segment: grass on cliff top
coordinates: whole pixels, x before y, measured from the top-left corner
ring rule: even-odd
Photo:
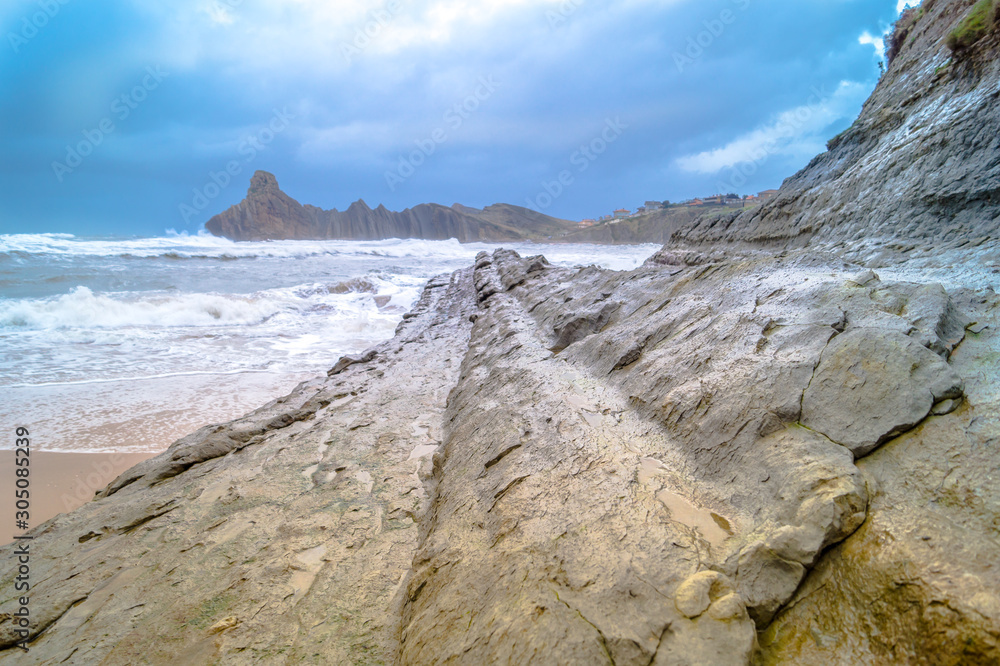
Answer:
[[[952,32],[948,35],[947,44],[952,51],[960,51],[970,47],[995,28],[1000,17],[1000,2],[996,0],[979,0],[968,14]]]

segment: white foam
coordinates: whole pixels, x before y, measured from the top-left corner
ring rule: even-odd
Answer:
[[[379,241],[285,241],[236,242],[201,231],[197,235],[176,234],[152,238],[95,239],[78,238],[69,234],[18,234],[0,235],[0,255],[7,254],[43,255],[55,258],[86,257],[117,257],[182,259],[299,258],[314,256],[340,256],[424,259],[432,259],[436,262],[471,262],[479,251],[491,251],[501,246],[532,254],[545,254],[550,261],[559,264],[597,264],[618,270],[634,268],[660,247],[654,244],[610,247],[606,246],[517,243],[494,244],[486,243],[460,243],[454,239],[441,241],[392,239]]]
[[[274,317],[284,315],[295,317],[318,313],[349,318],[377,310],[372,296],[385,296],[395,305],[409,309],[419,294],[422,279],[400,276],[394,281],[371,276],[367,281],[372,287],[371,292],[351,291],[336,293],[330,286],[318,283],[262,291],[247,295],[204,293],[129,292],[119,293],[95,293],[87,287],[75,287],[67,294],[49,298],[0,300],[0,330],[117,329],[140,327],[166,328],[185,327],[252,326],[261,324]]]
[[[68,234],[0,235],[0,384],[10,395],[0,417],[47,425],[46,447],[70,450],[105,450],[112,434],[115,450],[152,451],[205,423],[228,419],[281,394],[302,379],[325,373],[344,354],[357,354],[391,337],[403,314],[412,308],[429,277],[471,265],[478,252],[495,250],[499,245],[450,241],[395,240],[371,242],[331,241],[294,241],[238,243],[208,235],[118,239],[76,237]],[[524,255],[545,254],[554,265],[594,265],[631,270],[657,249],[655,245],[618,247],[570,245],[504,244]]]
[[[173,295],[154,294],[124,295],[95,294],[89,288],[80,286],[73,289],[69,294],[50,299],[24,299],[0,303],[0,327],[39,329],[82,328],[113,328],[137,326],[173,327],[178,326],[208,326],[224,324],[249,325],[257,323],[281,310],[283,304],[272,298],[242,298],[223,295],[198,293]]]

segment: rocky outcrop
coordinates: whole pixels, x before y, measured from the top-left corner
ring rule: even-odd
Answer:
[[[673,206],[630,218],[607,221],[568,232],[554,240],[567,243],[624,244],[657,243],[661,244],[671,242],[672,235],[701,217],[718,217],[720,213],[705,213],[705,209],[699,208]]]
[[[989,480],[1000,398],[991,380],[1000,341],[983,324],[996,324],[996,295],[951,294],[937,285],[894,281],[812,253],[715,255],[665,252],[635,272],[555,268],[543,259],[502,251],[478,257],[475,267],[433,280],[393,339],[240,420],[198,431],[113,482],[96,501],[34,530],[31,653],[19,653],[10,598],[0,606],[0,663],[157,663],[488,663],[746,664],[752,659],[820,664],[848,640],[838,622],[852,628],[849,664],[888,659],[881,635],[914,652],[935,644],[935,630],[963,641],[940,655],[989,657],[996,654],[1000,615],[997,552],[988,545],[1000,522],[1000,486]],[[7,590],[14,574],[9,546],[0,549],[0,579]],[[916,599],[922,603],[920,621],[905,622],[894,615]]]
[[[745,217],[691,226],[637,270],[568,269],[503,250],[478,256],[474,266],[431,281],[390,342],[338,361],[326,375],[234,422],[201,429],[115,480],[92,502],[31,531],[31,621],[20,635],[14,545],[0,546],[0,663],[265,663],[816,664],[994,664],[1000,662],[1000,389],[999,244],[982,217],[940,222],[945,190],[930,188],[924,211],[903,191],[898,208],[869,209],[822,206],[847,199],[851,183],[916,176],[886,155],[961,172],[960,157],[979,160],[988,175],[997,160],[964,141],[936,144],[920,125],[906,125],[917,148],[869,123],[880,114],[869,102],[857,131],[795,178],[816,181]],[[900,74],[917,45],[943,31],[922,20],[958,22],[968,2],[937,0],[913,24],[888,73],[905,91],[924,71]],[[949,184],[977,215],[988,209],[988,187],[970,174]],[[951,77],[956,103],[939,100],[961,127],[976,94]],[[881,247],[856,238],[864,210],[876,232],[893,238]],[[890,220],[901,211],[927,221],[925,232]],[[972,66],[991,36],[953,65]],[[870,143],[881,152],[846,158]],[[724,231],[734,243],[708,242]],[[918,95],[907,107],[934,102]]]
[[[872,255],[873,265],[888,265],[926,245],[973,246],[986,238],[996,238],[1000,225],[1000,75],[1000,35],[994,30],[958,55],[948,47],[948,37],[972,10],[976,0],[925,0],[918,9],[905,13],[891,42],[894,55],[883,78],[851,128],[829,142],[830,149],[783,183],[779,195],[755,210],[719,219],[704,219],[675,232],[672,241],[691,243],[739,242],[780,246],[826,243],[857,256]]]
[[[177,442],[164,454],[121,476],[94,501],[35,530],[32,543],[31,652],[12,647],[17,636],[6,594],[0,608],[0,663],[216,663],[386,663],[397,648],[397,592],[410,568],[418,536],[416,520],[423,512],[431,455],[442,438],[442,413],[460,367],[453,350],[466,344],[475,307],[469,270],[429,283],[411,318],[402,324],[395,340],[380,347],[378,356],[349,366],[337,375],[301,384],[294,392],[230,424],[203,429]],[[4,592],[13,591],[8,545],[0,574]]]
[[[381,205],[373,210],[360,200],[351,205],[346,211],[325,210],[309,205],[303,206],[283,192],[272,174],[258,170],[253,177],[245,200],[206,222],[208,232],[235,240],[280,240],[299,239],[380,240],[392,238],[436,240],[455,238],[462,242],[537,240],[564,233],[576,227],[574,223],[508,204],[497,204],[481,210],[456,204],[450,208],[434,204],[422,204],[401,212],[390,211]]]

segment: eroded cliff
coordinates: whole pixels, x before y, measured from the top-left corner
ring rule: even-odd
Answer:
[[[782,185],[779,195],[754,211],[719,219],[704,219],[675,232],[674,242],[701,243],[737,242],[780,246],[825,243],[856,255],[875,250],[887,264],[929,245],[958,247],[996,236],[1000,223],[1000,77],[1000,31],[992,22],[978,41],[955,53],[948,40],[974,9],[975,0],[927,0],[903,16],[890,43],[893,60],[854,125],[830,142],[830,148]]]

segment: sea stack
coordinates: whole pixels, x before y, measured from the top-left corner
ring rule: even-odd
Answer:
[[[435,240],[457,239],[462,242],[485,241],[493,242],[539,240],[561,235],[577,228],[576,224],[527,209],[507,204],[496,204],[481,210],[457,204],[450,207],[426,203],[397,213],[380,206],[373,210],[362,200],[355,201],[346,211],[326,210],[297,202],[282,191],[274,175],[264,171],[257,171],[252,178],[246,197],[242,202],[215,216],[206,223],[206,229],[213,234],[239,241],[279,240],[381,240],[393,238]]]

